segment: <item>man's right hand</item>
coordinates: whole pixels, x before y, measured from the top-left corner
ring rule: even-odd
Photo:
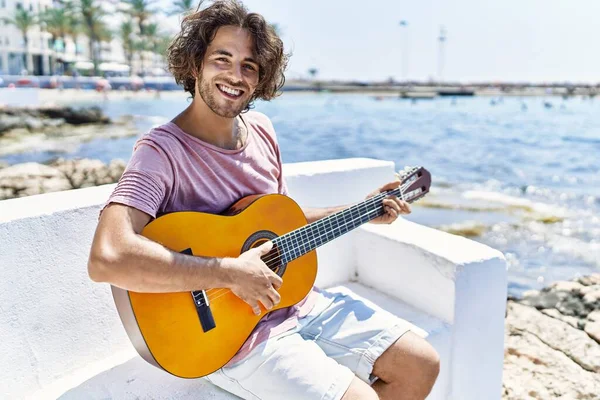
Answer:
[[[265,255],[271,250],[273,245],[270,240],[260,246],[249,250],[243,253],[238,257],[234,259],[230,259],[228,264],[230,282],[228,286],[233,293],[249,305],[253,310],[256,315],[260,315],[259,301],[268,311],[278,304],[281,298],[277,290],[282,286],[282,279],[276,274],[262,261],[261,257]]]

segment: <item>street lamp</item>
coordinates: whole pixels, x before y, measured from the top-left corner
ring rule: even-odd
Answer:
[[[445,53],[444,54],[445,43],[447,39],[445,26],[440,26],[440,33],[438,39],[439,48],[438,49],[438,83],[441,83],[443,79],[443,73]]]
[[[402,59],[401,74],[403,80],[407,82],[408,68],[408,22],[405,20],[400,20],[399,25],[404,32],[402,34],[402,46],[401,55]]]

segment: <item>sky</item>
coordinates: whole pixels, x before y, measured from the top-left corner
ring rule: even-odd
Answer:
[[[392,77],[397,80],[405,78],[421,81],[432,79],[465,83],[474,82],[555,82],[600,83],[600,32],[598,20],[600,13],[600,0],[370,0],[243,0],[249,11],[262,13],[268,21],[280,25],[286,50],[292,52],[287,76],[291,78],[307,77],[309,68],[318,68],[318,78],[363,81],[383,81]],[[178,29],[178,17],[171,17],[165,24],[165,29]],[[440,52],[439,39],[441,26],[446,30],[446,40]],[[170,5],[170,0],[160,0],[161,5]],[[401,26],[400,21],[406,21],[406,26]]]

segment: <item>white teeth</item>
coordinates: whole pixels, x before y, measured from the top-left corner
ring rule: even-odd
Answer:
[[[226,93],[230,94],[234,96],[238,96],[240,93],[240,91],[238,90],[233,89],[223,85],[219,85],[219,88]]]

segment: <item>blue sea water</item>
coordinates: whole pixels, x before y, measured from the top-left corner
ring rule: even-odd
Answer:
[[[538,288],[556,280],[600,271],[600,100],[576,98],[565,100],[557,97],[539,98],[506,97],[492,101],[488,97],[424,100],[415,102],[393,98],[378,100],[369,95],[307,94],[286,93],[275,101],[256,103],[256,109],[270,116],[277,131],[284,162],[292,162],[353,157],[368,157],[393,160],[398,168],[408,165],[423,165],[433,174],[432,191],[421,204],[415,204],[409,219],[434,227],[462,234],[501,250],[507,257],[509,269],[509,293],[517,296],[527,289]],[[111,117],[134,114],[141,134],[153,125],[169,120],[187,106],[186,101],[153,99],[139,100],[131,99],[96,103]],[[100,139],[85,143],[67,153],[35,152],[8,155],[0,159],[11,163],[47,160],[56,156],[97,158],[107,162],[115,158],[129,159],[135,137],[116,139]],[[549,101],[553,107],[543,106]]]

